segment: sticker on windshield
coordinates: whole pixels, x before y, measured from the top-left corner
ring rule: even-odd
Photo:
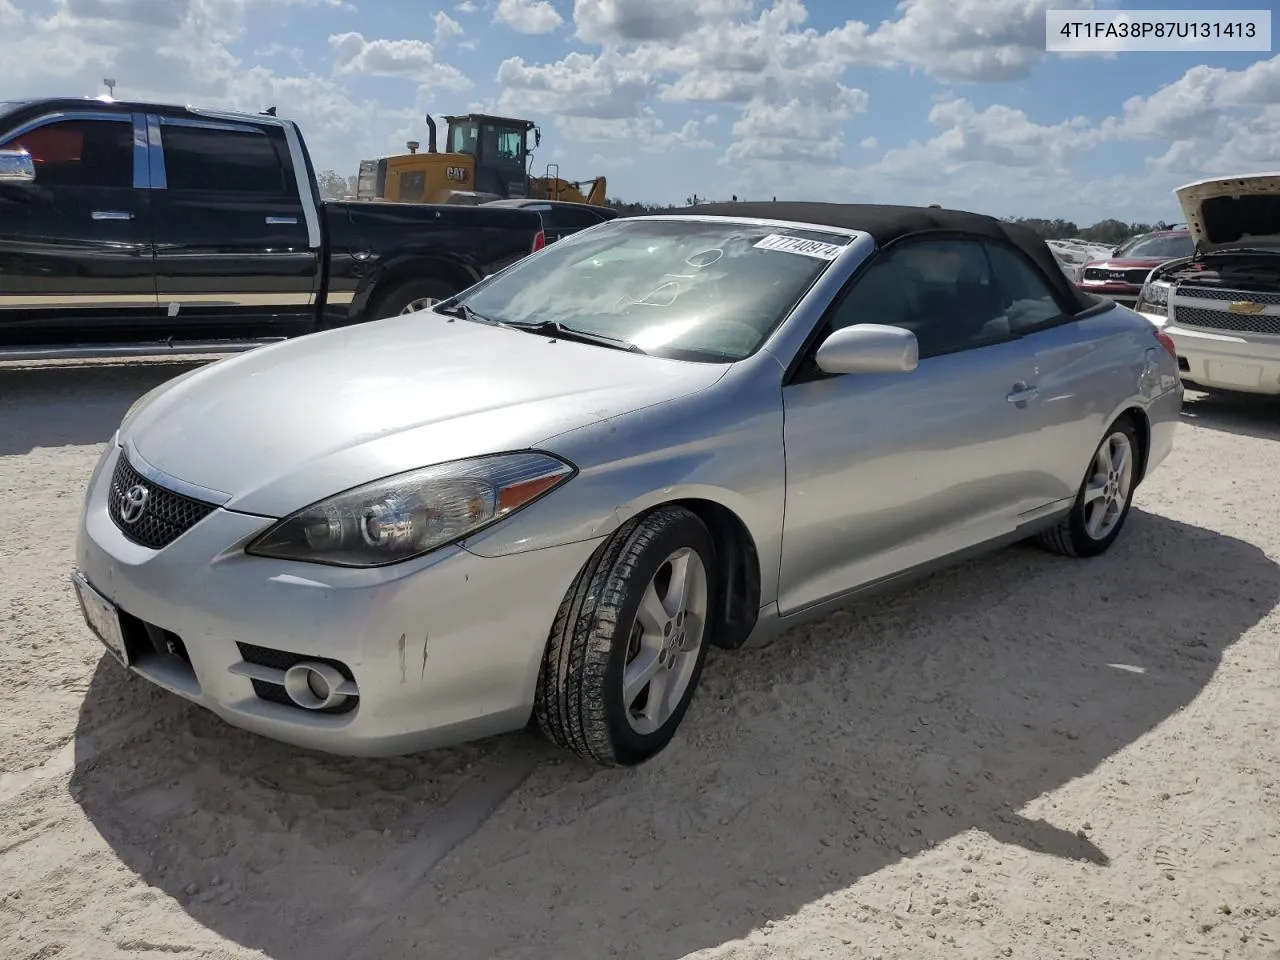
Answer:
[[[843,248],[837,245],[787,235],[771,234],[754,244],[755,248],[779,251],[808,256],[829,261],[834,260]]]

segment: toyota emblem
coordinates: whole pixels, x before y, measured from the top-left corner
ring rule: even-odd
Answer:
[[[120,496],[120,512],[121,520],[127,524],[135,524],[143,515],[149,502],[150,490],[145,486],[137,483]]]

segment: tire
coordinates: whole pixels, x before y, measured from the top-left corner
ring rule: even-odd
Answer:
[[[412,280],[395,286],[377,298],[369,311],[369,320],[376,320],[416,311],[409,309],[413,304],[422,303],[421,310],[430,305],[426,301],[436,302],[448,299],[459,291],[452,285],[439,279],[426,278]]]
[[[1139,475],[1141,448],[1134,424],[1128,416],[1123,416],[1110,427],[1091,458],[1071,512],[1058,525],[1039,534],[1036,539],[1040,545],[1054,553],[1074,558],[1090,558],[1105,552],[1117,538],[1128,516]],[[1119,450],[1127,450],[1127,459],[1118,470],[1102,471],[1104,451],[1108,452],[1113,465]],[[1091,491],[1102,491],[1098,496],[1090,497]]]
[[[630,766],[652,758],[669,744],[694,696],[714,629],[721,587],[715,574],[715,553],[711,536],[699,517],[680,507],[666,505],[625,523],[595,553],[579,573],[559,607],[544,655],[535,696],[534,715],[537,725],[550,740],[581,757],[604,766]],[[629,672],[643,675],[642,664],[651,667],[651,679],[635,688],[629,704],[624,693],[624,679]],[[680,570],[688,571],[686,602],[677,612],[674,593],[666,595]]]

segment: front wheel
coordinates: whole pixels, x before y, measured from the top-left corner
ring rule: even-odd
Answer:
[[[663,506],[622,526],[588,561],[564,597],[552,629],[539,676],[534,713],[538,725],[551,740],[582,757],[607,766],[638,764],[654,756],[670,742],[694,696],[707,652],[719,593],[711,537],[699,517],[678,506]]]
[[[1114,423],[1092,457],[1071,512],[1061,523],[1039,535],[1038,542],[1051,551],[1065,556],[1085,558],[1098,555],[1108,549],[1118,536],[1129,513],[1137,483],[1140,445],[1132,422],[1127,416]]]
[[[400,284],[378,297],[369,313],[369,319],[376,320],[393,316],[413,313],[428,309],[435,304],[451,297],[458,292],[453,286],[440,280],[427,278],[413,280]]]

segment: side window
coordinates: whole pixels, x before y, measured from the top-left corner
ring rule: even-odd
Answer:
[[[1062,315],[1063,311],[1052,290],[1041,276],[1016,253],[1002,245],[988,244],[987,249],[994,281],[1001,294],[1002,305],[1011,331],[1015,333],[1052,320]]]
[[[591,212],[568,208],[558,207],[553,210],[552,215],[556,224],[568,230],[576,231],[588,228],[602,222],[602,218]],[[544,218],[548,215],[544,214]]]
[[[48,123],[1,143],[0,148],[25,150],[31,155],[36,171],[36,183],[43,186],[97,188],[131,188],[133,184],[133,127],[128,117],[119,120],[109,119],[65,120]]]
[[[875,323],[904,327],[917,335],[921,358],[996,342],[1010,334],[1008,322],[981,243],[964,240],[911,241],[881,254],[865,273],[852,286],[833,310],[831,329],[859,323]]]
[[[161,124],[161,135],[168,189],[178,191],[246,193],[279,196],[291,193],[286,184],[283,160],[267,134],[170,124]]]

